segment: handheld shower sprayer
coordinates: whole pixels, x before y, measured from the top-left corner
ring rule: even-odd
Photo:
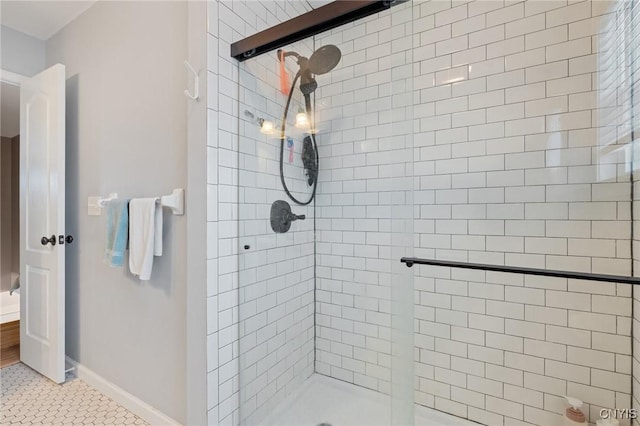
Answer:
[[[297,61],[299,68],[293,80],[286,103],[283,116],[281,134],[280,171],[281,182],[286,193],[291,200],[300,205],[309,205],[315,196],[318,179],[319,155],[315,135],[314,118],[311,100],[311,95],[319,87],[314,76],[328,73],[337,66],[341,58],[341,50],[334,45],[326,45],[319,48],[308,58],[293,51],[284,51],[280,48],[277,53],[281,68],[284,69],[284,62],[287,57],[294,57]],[[305,108],[310,124],[310,135],[306,137],[303,146],[302,158],[309,185],[314,187],[312,193],[307,202],[301,202],[294,197],[289,190],[284,179],[283,160],[286,121],[293,91],[298,80],[300,80],[300,90],[304,97]]]

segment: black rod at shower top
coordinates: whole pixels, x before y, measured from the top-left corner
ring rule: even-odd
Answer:
[[[338,0],[327,4],[238,41],[231,44],[231,56],[239,61],[242,61],[287,45],[306,38],[387,9],[396,4],[401,3],[408,0]]]
[[[534,268],[508,266],[452,261],[406,257],[402,257],[400,261],[406,264],[407,267],[411,267],[415,264],[478,270],[501,272],[564,278],[606,282],[620,283],[636,285],[640,285],[640,278],[629,277],[620,275],[598,274],[557,270]]]

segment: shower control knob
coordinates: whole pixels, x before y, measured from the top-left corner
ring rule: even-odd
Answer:
[[[50,238],[44,237],[41,238],[41,243],[44,247],[45,246],[48,244],[52,244],[50,245],[55,246],[56,244],[56,236],[54,235],[53,234]]]
[[[286,201],[278,200],[272,204],[270,218],[272,230],[277,233],[284,233],[289,230],[293,221],[306,219],[306,215],[297,215],[292,213],[290,205]]]

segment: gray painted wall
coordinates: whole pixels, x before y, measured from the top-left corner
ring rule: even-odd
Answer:
[[[187,2],[99,2],[47,41],[47,64],[63,63],[67,68],[67,231],[77,239],[67,248],[66,329],[67,354],[91,370],[180,422],[185,420],[186,311],[185,307],[186,255],[186,216],[175,216],[165,211],[164,230],[164,256],[155,259],[152,279],[142,283],[125,269],[111,269],[102,262],[105,237],[105,216],[87,216],[87,196],[117,192],[121,198],[152,196],[170,193],[174,187],[186,187],[187,121],[187,105],[183,92],[188,81],[182,63],[187,53]]]
[[[5,26],[0,26],[0,68],[12,72],[28,76],[32,76],[42,71],[45,67],[45,41],[43,41]]]

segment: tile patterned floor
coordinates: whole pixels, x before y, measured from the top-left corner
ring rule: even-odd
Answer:
[[[59,386],[21,363],[0,369],[0,425],[68,425],[72,424],[89,425],[147,425],[144,421],[127,410],[109,398],[68,373],[66,382]]]

